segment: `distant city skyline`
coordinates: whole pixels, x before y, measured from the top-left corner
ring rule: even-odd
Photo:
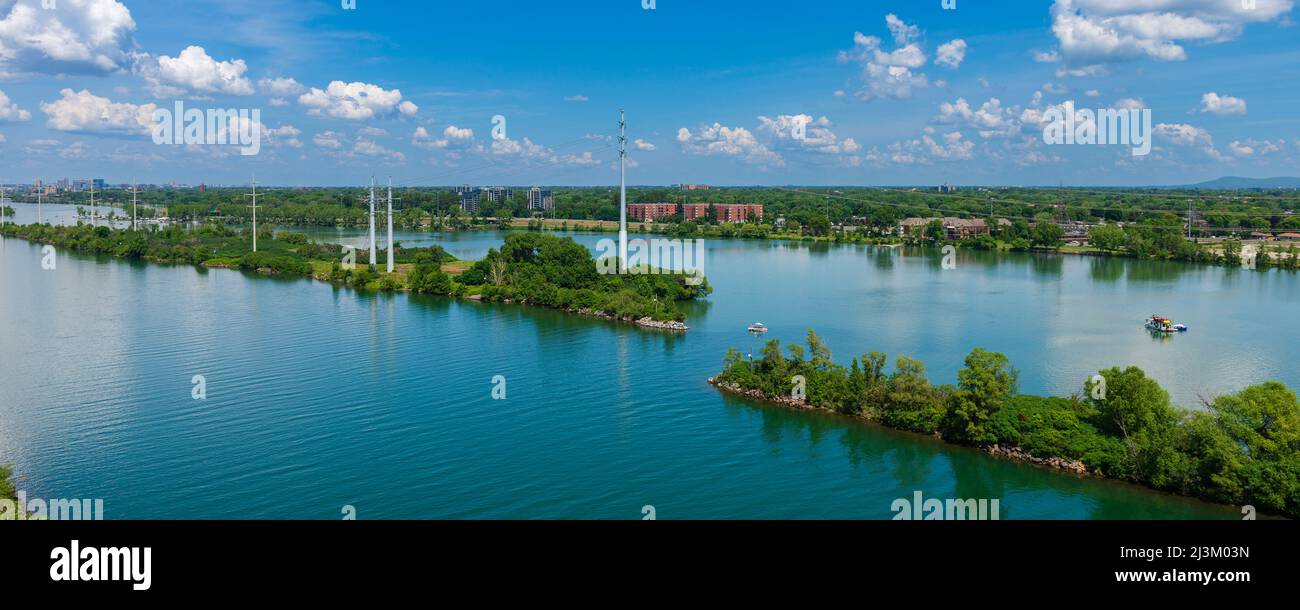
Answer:
[[[167,3],[111,0],[60,0],[49,10],[38,0],[0,0],[0,178],[10,185],[102,178],[108,183],[243,185],[254,175],[269,186],[355,186],[392,175],[394,186],[600,186],[617,184],[618,109],[628,111],[630,185],[989,186],[1170,186],[1233,177],[1300,176],[1300,35],[1294,0],[1165,0],[1128,9],[1108,0],[1040,0],[1012,3],[959,2],[947,11],[939,0],[870,3],[828,0],[792,6],[768,0],[700,4],[663,0],[647,11],[639,0],[557,3],[486,1],[473,3],[359,1],[354,11],[333,0],[192,0],[182,12]],[[1043,142],[1044,117],[1071,101],[1077,109],[1151,110],[1151,154],[1135,157],[1128,146],[1049,145]],[[177,105],[196,110],[257,110],[256,118],[221,119],[193,136],[221,139],[260,120],[262,141],[254,155],[234,145],[154,143],[153,111]]]

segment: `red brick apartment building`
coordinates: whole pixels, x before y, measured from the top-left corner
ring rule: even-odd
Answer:
[[[761,221],[763,217],[763,205],[753,204],[685,204],[683,214],[685,220],[693,220],[707,217],[710,205],[716,209],[718,223],[742,223],[748,221],[751,217],[755,220]]]
[[[628,214],[631,219],[643,222],[655,222],[660,219],[670,217],[677,213],[678,206],[674,203],[654,203],[652,204],[628,204]]]

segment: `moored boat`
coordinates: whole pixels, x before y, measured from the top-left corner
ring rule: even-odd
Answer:
[[[1152,332],[1163,333],[1172,333],[1187,332],[1188,328],[1185,324],[1177,324],[1168,318],[1157,314],[1151,316],[1146,322],[1145,327]]]

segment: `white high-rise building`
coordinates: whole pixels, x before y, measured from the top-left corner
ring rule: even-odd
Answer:
[[[529,209],[535,211],[551,211],[554,207],[553,193],[549,190],[543,190],[539,187],[533,187],[529,192]]]

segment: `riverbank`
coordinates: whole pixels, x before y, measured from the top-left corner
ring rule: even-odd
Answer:
[[[762,349],[763,360],[747,361],[734,348],[727,353],[724,372],[708,381],[721,392],[800,410],[821,410],[928,436],[947,443],[972,447],[996,457],[1032,463],[1052,469],[1136,483],[1157,490],[1225,504],[1255,506],[1261,510],[1294,517],[1300,516],[1300,404],[1293,390],[1272,381],[1207,401],[1203,410],[1186,410],[1173,406],[1166,391],[1136,367],[1107,369],[1092,378],[1080,394],[1067,398],[1020,395],[1017,372],[1004,355],[975,349],[967,358],[956,385],[931,385],[921,362],[899,356],[893,372],[886,373],[886,354],[875,352],[853,359],[850,368],[832,363],[828,346],[810,330],[807,346],[791,345],[787,357],[778,341],[771,341]]]
[[[251,236],[217,225],[144,231],[84,226],[6,225],[3,234],[76,251],[165,264],[188,264],[210,268],[237,269],[261,274],[311,278],[364,291],[409,292],[472,300],[544,307],[570,313],[632,324],[642,328],[679,332],[689,330],[676,303],[706,296],[712,291],[706,280],[675,274],[644,273],[624,276],[600,274],[591,253],[571,239],[528,233],[508,236],[500,249],[492,249],[482,261],[458,261],[439,246],[395,249],[394,273],[381,273],[368,263],[369,253],[331,244],[319,244],[300,234],[266,232],[258,237],[258,250],[253,252]],[[376,258],[382,261],[387,253],[379,251]]]
[[[1012,461],[1032,464],[1046,468],[1081,475],[1094,475],[1098,473],[1090,469],[1081,460],[1071,460],[1059,457],[1038,457],[1020,447],[999,444],[995,444],[978,447],[981,451],[993,457]],[[743,388],[740,384],[726,382],[717,377],[707,379],[710,385],[725,393],[750,400],[763,402],[801,411],[815,411],[835,414],[834,410],[813,405],[807,401],[785,396],[767,394],[760,390]],[[859,415],[857,419],[879,425],[885,425],[877,419],[866,415]],[[942,436],[937,434],[925,435],[943,442]]]
[[[999,236],[985,235],[956,240],[909,237],[905,239],[895,234],[884,234],[866,227],[827,227],[809,234],[797,225],[793,231],[771,225],[752,223],[735,224],[659,223],[632,223],[628,225],[630,233],[663,235],[683,239],[753,240],[852,245],[953,247],[981,251],[1056,254],[1162,261],[1174,261],[1251,268],[1274,268],[1300,271],[1300,248],[1289,242],[1257,242],[1229,239],[1206,243],[1185,240],[1179,232],[1168,228],[1138,225],[1121,228],[1113,225],[1097,226],[1096,243],[1071,245],[1064,239],[1062,231],[1040,230],[1014,225]],[[517,230],[582,230],[594,232],[616,232],[619,225],[607,221],[537,220],[517,219],[512,226]],[[1047,222],[1044,227],[1058,227]]]
[[[903,240],[891,230],[894,225],[834,225],[820,222],[805,226],[795,223],[782,225],[757,223],[715,224],[697,222],[665,223],[630,221],[629,233],[640,235],[660,235],[676,239],[753,240],[816,244],[871,245],[895,247],[904,244],[929,247],[954,246],[960,250],[1073,255],[1155,261],[1172,261],[1254,269],[1300,270],[1300,244],[1282,241],[1256,243],[1246,239],[1199,240],[1189,241],[1183,231],[1164,225],[1142,224],[1106,224],[1093,226],[1088,236],[1066,239],[1060,226],[1050,223],[1030,224],[1018,221],[994,234],[955,240],[942,239],[940,235],[915,235]],[[515,218],[480,218],[456,217],[456,222],[424,212],[407,211],[395,218],[396,228],[430,234],[442,232],[458,233],[571,231],[615,234],[619,224],[611,220]],[[265,212],[268,223],[359,229],[366,227],[364,216],[317,218],[292,205],[274,214],[275,207]],[[198,208],[179,208],[176,219],[207,219]],[[240,216],[226,216],[225,220],[248,221]]]

